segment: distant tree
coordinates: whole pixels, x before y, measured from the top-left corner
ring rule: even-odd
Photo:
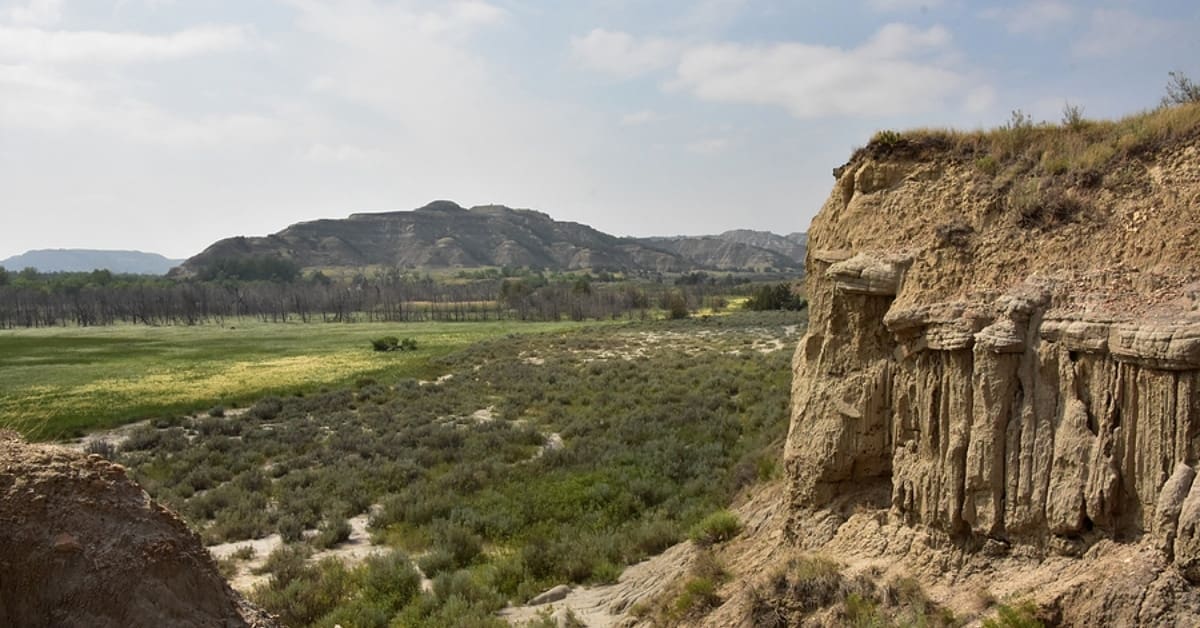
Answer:
[[[39,278],[39,271],[34,267],[26,267],[17,275],[23,280],[29,282],[36,282]]]
[[[8,284],[10,280],[9,272],[2,266],[0,266],[0,286],[4,286]]]
[[[106,286],[113,282],[114,277],[112,271],[105,269],[96,269],[89,274],[88,279],[88,283],[98,286]]]
[[[1169,79],[1166,89],[1166,95],[1162,98],[1161,105],[1167,107],[1183,104],[1200,102],[1200,85],[1193,82],[1181,71],[1172,71],[1168,73]]]
[[[662,306],[667,312],[670,319],[682,319],[690,317],[690,312],[686,296],[680,290],[672,290],[663,294],[662,301]]]
[[[807,307],[807,302],[792,290],[791,285],[786,282],[771,286],[763,286],[756,290],[752,296],[747,300],[745,307],[753,311],[785,310],[798,311]]]
[[[332,284],[332,279],[327,275],[318,269],[309,275],[308,279],[311,283],[324,286],[328,286]]]

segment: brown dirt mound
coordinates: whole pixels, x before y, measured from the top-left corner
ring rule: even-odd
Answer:
[[[247,603],[226,584],[199,538],[174,514],[156,503],[118,465],[57,446],[25,444],[15,433],[0,431],[0,626],[178,626],[275,626],[270,617]]]

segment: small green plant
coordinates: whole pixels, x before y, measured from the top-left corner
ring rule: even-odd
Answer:
[[[901,141],[902,136],[899,132],[892,130],[880,130],[875,133],[870,142],[874,144],[890,147],[897,144]]]
[[[1087,127],[1087,121],[1083,115],[1084,108],[1079,105],[1073,105],[1069,102],[1065,102],[1062,112],[1062,126],[1073,131],[1080,131]]]
[[[232,558],[243,561],[253,559],[256,554],[255,548],[251,545],[243,545],[234,551],[231,555]]]
[[[999,171],[999,163],[995,156],[989,154],[979,157],[975,161],[975,165],[977,169],[986,174],[992,176],[996,175]]]
[[[352,530],[349,522],[341,517],[325,520],[318,528],[318,532],[310,541],[314,547],[325,549],[330,548],[347,541],[351,534]]]
[[[995,618],[985,619],[982,624],[984,628],[1045,628],[1045,624],[1036,618],[1038,607],[1030,601],[1023,601],[1014,606],[1003,604],[997,608],[997,614]]]
[[[216,405],[208,410],[208,416],[215,418],[225,417],[226,411],[223,405]]]
[[[675,600],[674,609],[676,617],[683,617],[695,613],[699,613],[716,607],[721,603],[721,599],[716,593],[716,585],[711,579],[702,577],[695,577],[688,580],[685,584],[682,593]]]
[[[736,514],[726,510],[719,510],[707,516],[692,528],[689,535],[691,539],[699,545],[706,546],[730,540],[741,531],[742,525]]]
[[[373,349],[378,352],[384,352],[397,350],[399,346],[400,340],[398,337],[392,336],[384,336],[370,341]]]
[[[408,337],[401,339],[395,336],[385,336],[371,340],[371,345],[374,351],[380,352],[401,351],[413,351],[417,350],[418,346],[417,342],[414,338]]]

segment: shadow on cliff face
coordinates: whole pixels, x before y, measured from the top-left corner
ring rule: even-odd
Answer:
[[[50,626],[124,627],[129,626],[274,626],[271,618],[242,600],[224,581],[198,537],[176,516],[154,502],[115,464],[56,446],[26,444],[14,433],[0,431],[0,625],[29,627]]]

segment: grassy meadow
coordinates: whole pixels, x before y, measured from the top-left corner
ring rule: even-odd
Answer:
[[[428,322],[405,324],[359,323],[266,323],[244,318],[222,326],[132,326],[44,328],[0,331],[0,427],[15,429],[34,441],[78,436],[89,430],[110,427],[144,418],[202,410],[221,404],[232,408],[270,394],[285,395],[347,384],[361,378],[436,377],[431,361],[484,339],[513,334],[551,332],[604,323],[540,323],[511,321],[458,323]],[[386,335],[415,338],[417,352],[373,352],[369,340]]]

